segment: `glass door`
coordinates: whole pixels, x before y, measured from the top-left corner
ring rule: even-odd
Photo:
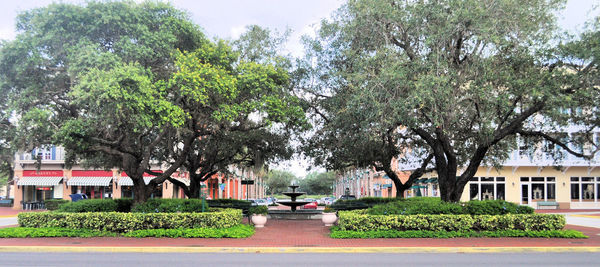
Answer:
[[[527,183],[522,183],[521,186],[521,205],[529,205],[531,202],[531,197],[529,189],[529,184]]]

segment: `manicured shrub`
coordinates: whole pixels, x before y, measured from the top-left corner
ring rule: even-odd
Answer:
[[[242,216],[241,210],[233,209],[223,209],[215,212],[195,213],[129,213],[107,212],[71,213],[50,212],[28,213],[20,213],[18,216],[18,222],[21,227],[56,227],[74,229],[88,229],[115,232],[126,232],[145,229],[166,229],[189,228],[226,228],[241,224]]]
[[[534,230],[538,231],[543,230],[559,230],[563,228],[566,222],[563,215],[549,214],[517,214],[495,215],[472,215],[464,214],[452,215],[448,214],[430,215],[368,215],[366,210],[360,211],[342,211],[338,212],[339,218],[338,224],[341,230],[365,231],[388,230],[397,230],[401,231],[414,230],[447,231],[463,231],[474,230],[478,231],[495,230]]]
[[[206,213],[209,209],[209,205],[206,200],[198,199],[150,199],[144,203],[136,204],[131,210],[132,212],[151,213],[165,213],[188,212],[202,212],[204,204],[204,210]]]
[[[268,207],[266,206],[254,206],[249,209],[249,214],[266,215],[268,212]]]
[[[45,208],[48,210],[56,210],[58,209],[60,205],[65,204],[70,202],[69,200],[61,199],[49,199],[44,201]]]
[[[502,200],[487,200],[481,201],[473,200],[465,203],[465,209],[468,214],[477,215],[490,215],[513,214],[533,214],[534,212],[533,208],[519,205],[509,202]]]
[[[227,228],[220,229],[216,228],[206,228],[184,229],[158,229],[138,230],[122,234],[126,237],[134,237],[138,238],[151,237],[188,238],[246,238],[252,236],[255,232],[253,226],[242,224]]]
[[[95,237],[108,236],[113,237],[119,235],[111,232],[102,231],[98,231],[86,229],[78,229],[56,228],[40,228],[18,227],[12,227],[10,228],[4,228],[0,229],[0,238],[26,238],[49,237]]]
[[[375,205],[368,210],[368,214],[375,215],[405,215],[428,214],[460,214],[483,215],[522,214],[533,214],[533,209],[525,206],[520,206],[516,204],[502,200],[471,201],[464,203],[456,203],[442,202],[439,198],[421,197],[393,201],[383,204]]]
[[[117,210],[118,205],[114,200],[110,199],[85,199],[87,200],[82,200],[75,202],[66,203],[59,206],[57,210],[59,212],[69,212],[73,213],[88,212],[113,212]]]
[[[375,215],[404,215],[427,214],[464,214],[465,212],[464,207],[457,203],[452,203],[444,202],[439,199],[427,198],[420,198],[416,199],[407,199],[374,206],[368,210],[368,214]]]
[[[249,208],[251,207],[251,202],[249,201],[233,199],[214,199],[212,200],[208,200],[208,203],[210,207],[223,208],[232,208],[239,209],[243,210],[244,213],[247,213]]]
[[[521,237],[544,238],[587,238],[589,237],[578,231],[572,230],[555,230],[535,231],[513,230],[481,231],[440,231],[418,230],[410,230],[406,231],[390,230],[360,231],[352,231],[342,230],[338,227],[332,227],[331,230],[330,237],[335,238],[457,238],[461,237],[465,238],[472,237]]]
[[[116,211],[119,212],[131,212],[131,210],[133,203],[133,199],[129,198],[120,198],[118,199],[114,199],[117,205],[117,207]]]

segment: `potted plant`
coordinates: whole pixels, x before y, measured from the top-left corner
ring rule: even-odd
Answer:
[[[325,225],[326,226],[332,226],[337,220],[336,210],[332,209],[330,206],[326,206],[322,214],[322,221]]]
[[[267,221],[268,206],[254,206],[249,209],[249,213],[251,217],[252,222],[256,228],[263,228]]]

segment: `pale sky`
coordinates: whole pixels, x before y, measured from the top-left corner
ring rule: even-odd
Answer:
[[[202,27],[209,36],[227,39],[236,39],[244,30],[245,26],[255,24],[282,32],[287,28],[292,29],[292,34],[286,46],[287,51],[298,57],[302,52],[302,46],[300,42],[300,36],[307,34],[312,35],[320,20],[327,17],[346,1],[343,0],[209,0],[168,0],[177,8],[188,11],[193,21]],[[43,0],[0,0],[0,39],[11,40],[15,38],[15,19],[17,14],[22,11],[37,7],[43,7],[53,2],[86,3],[81,0],[65,0],[61,1]],[[600,15],[600,0],[569,0],[565,10],[559,14],[559,25],[572,33],[580,32],[584,28],[584,23],[594,17]],[[307,164],[299,161],[295,161],[287,163],[283,163],[276,168],[291,171],[298,177],[302,177],[307,173],[305,169]]]

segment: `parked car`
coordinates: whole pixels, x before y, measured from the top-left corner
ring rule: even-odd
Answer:
[[[355,200],[357,199],[355,195],[344,195],[340,196],[339,200]]]
[[[268,206],[268,204],[267,200],[263,199],[257,199],[253,201],[255,202],[253,203],[256,203],[256,206]]]
[[[317,209],[318,205],[317,201],[313,201],[313,202],[308,203],[302,206],[303,209]],[[305,200],[306,202],[306,199]]]
[[[318,200],[317,199],[318,204],[330,205],[333,204],[333,203],[335,199],[331,197],[324,197],[322,198]]]

